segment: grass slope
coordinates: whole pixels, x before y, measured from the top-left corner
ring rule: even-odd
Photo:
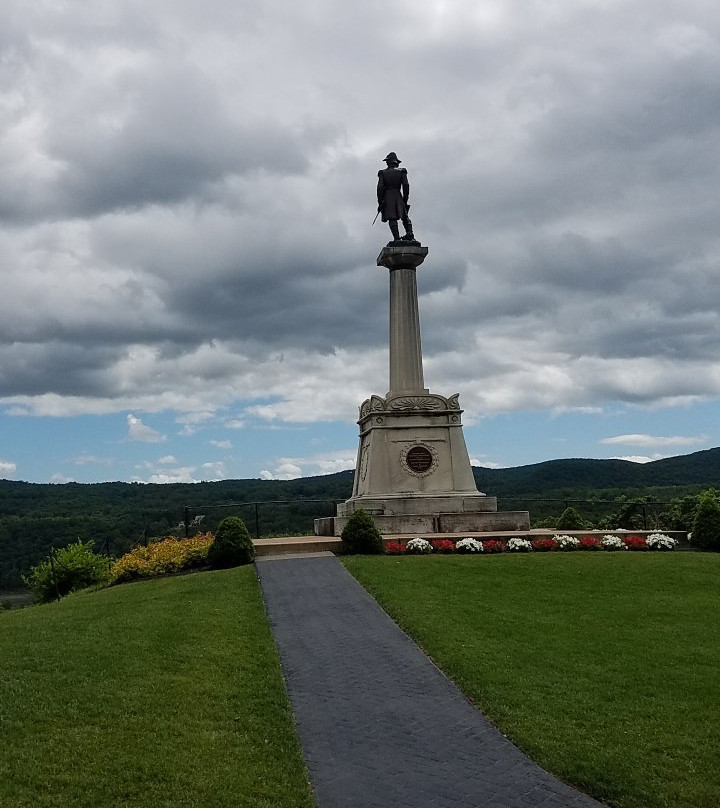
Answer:
[[[720,591],[720,554],[583,554],[577,553],[486,557],[346,557],[343,562],[389,612],[502,730],[543,766],[592,795],[623,808],[718,808],[720,797],[720,639],[717,613]]]
[[[241,806],[249,808],[299,808],[313,804],[270,631],[253,567],[157,580],[71,596],[60,603],[0,614],[0,807],[7,808],[152,806],[158,808]]]

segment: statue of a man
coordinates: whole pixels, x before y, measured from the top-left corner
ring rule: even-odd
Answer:
[[[407,169],[399,167],[401,162],[395,152],[390,152],[384,160],[387,164],[387,168],[378,171],[377,197],[378,201],[378,210],[381,214],[382,222],[388,222],[394,240],[400,240],[398,224],[398,219],[402,220],[405,231],[402,241],[415,241],[412,225],[408,215],[409,206],[409,184],[407,176]]]

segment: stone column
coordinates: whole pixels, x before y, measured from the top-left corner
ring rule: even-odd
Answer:
[[[390,274],[389,354],[389,395],[398,393],[413,394],[425,394],[429,392],[424,386],[417,292],[416,269],[424,260],[428,252],[427,247],[413,246],[393,246],[384,247],[377,259],[377,265],[388,267]]]

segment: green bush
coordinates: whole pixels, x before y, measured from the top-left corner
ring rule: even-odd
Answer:
[[[692,529],[692,543],[701,549],[710,550],[720,550],[720,502],[718,498],[718,492],[714,489],[709,489],[699,494],[697,509]]]
[[[567,507],[560,516],[555,525],[556,528],[562,530],[583,530],[586,526],[585,520],[577,512],[573,507]]]
[[[370,515],[361,508],[352,513],[341,533],[341,538],[346,552],[352,554],[380,554],[384,552],[382,537]]]
[[[93,551],[93,541],[83,543],[80,539],[75,543],[51,552],[51,557],[31,568],[30,574],[22,578],[32,590],[37,602],[44,603],[78,590],[94,585],[104,583],[109,577],[109,559]]]
[[[227,568],[252,563],[255,557],[255,550],[250,536],[242,519],[238,517],[227,517],[221,521],[215,534],[215,538],[208,551],[207,560],[211,567],[218,568]]]

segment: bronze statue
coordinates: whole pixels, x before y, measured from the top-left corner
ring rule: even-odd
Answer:
[[[409,207],[409,184],[407,176],[407,169],[399,167],[401,162],[395,152],[390,152],[384,160],[387,164],[387,168],[379,171],[377,188],[378,210],[383,222],[388,222],[392,234],[395,241],[415,241],[411,221],[408,215]],[[401,239],[399,235],[398,219],[402,220],[405,231],[405,235]]]

